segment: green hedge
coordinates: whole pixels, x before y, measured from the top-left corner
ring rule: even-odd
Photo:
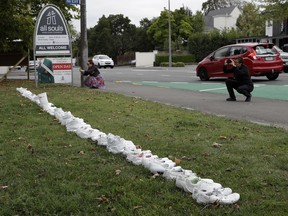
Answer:
[[[181,62],[172,62],[172,67],[185,67],[185,63]],[[161,62],[160,66],[163,67],[168,67],[169,66],[169,62]]]
[[[180,62],[186,64],[192,63],[195,62],[195,58],[194,55],[188,54],[178,54],[176,55],[172,55],[172,62],[178,63]],[[155,66],[160,66],[161,64],[162,63],[169,62],[169,55],[165,54],[157,54],[155,57]]]

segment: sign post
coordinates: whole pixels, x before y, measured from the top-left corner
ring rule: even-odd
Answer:
[[[37,57],[37,61],[41,60],[39,66],[36,71],[35,67],[35,77],[36,87],[38,87],[38,82],[51,83],[55,82],[62,83],[67,83],[72,82],[72,52],[71,39],[67,23],[62,13],[58,7],[52,4],[49,4],[42,8],[37,18],[34,34],[33,48],[34,52],[34,63]],[[59,62],[56,57],[61,57],[60,62],[64,62],[65,66],[61,65],[66,68],[64,69],[61,74],[58,73],[54,73],[56,67],[58,67],[56,63],[55,66],[53,63]],[[56,76],[62,76],[60,78]]]
[[[66,4],[80,4],[80,0],[66,0]]]

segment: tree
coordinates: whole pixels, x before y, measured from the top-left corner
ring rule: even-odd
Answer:
[[[147,18],[145,18],[140,21],[140,28],[139,26],[136,30],[135,41],[135,45],[132,49],[132,51],[146,52],[153,51],[154,47],[152,43],[149,41],[147,33],[147,29],[150,27],[152,22]]]
[[[129,18],[125,17],[121,14],[116,15],[110,15],[107,18],[103,15],[99,20],[98,24],[92,28],[88,30],[89,55],[102,54],[106,54],[116,60],[118,55],[124,54],[127,51],[131,50],[135,45],[136,26],[129,23],[131,22]]]
[[[32,42],[35,22],[39,12],[42,8],[43,5],[50,3],[54,4],[59,7],[68,21],[78,16],[78,9],[73,5],[66,5],[65,1],[53,0],[1,0],[0,15],[1,22],[0,23],[0,51],[3,52],[13,51],[22,52],[26,52],[27,50],[32,48]],[[16,40],[20,40],[21,42],[16,44],[12,42]],[[70,12],[76,12],[75,16]]]
[[[264,35],[265,25],[265,20],[262,15],[259,6],[253,3],[248,3],[243,7],[243,11],[242,13],[238,18],[236,24],[237,27],[244,37],[257,36],[259,36]]]
[[[242,8],[245,3],[245,1],[241,0],[207,0],[206,2],[202,3],[202,10],[206,16],[210,11],[216,10],[220,10],[219,9],[232,6],[236,6],[242,9]]]
[[[265,16],[266,20],[276,20],[280,21],[284,20],[288,18],[288,1],[286,0],[258,0],[259,4],[260,2],[260,7],[264,9],[264,11],[263,15]]]
[[[186,49],[186,43],[190,35],[196,32],[202,32],[204,28],[204,21],[203,16],[201,12],[197,12],[196,15],[193,15],[191,10],[187,8],[182,7],[182,8],[176,10],[170,14],[171,26],[171,33],[172,49],[177,50]],[[147,33],[149,38],[154,45],[156,49],[163,50],[168,50],[168,36],[169,32],[168,25],[168,17],[169,13],[168,9],[161,12],[160,17],[153,19],[150,27],[148,28]]]

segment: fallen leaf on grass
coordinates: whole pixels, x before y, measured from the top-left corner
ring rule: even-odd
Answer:
[[[182,155],[181,160],[185,160],[189,161],[193,159],[185,156],[183,156]]]
[[[160,173],[156,173],[151,177],[155,179],[156,178],[161,175],[158,174]]]
[[[133,210],[138,209],[143,207],[141,206],[135,206],[134,205]]]
[[[84,155],[84,151],[79,151],[80,156],[81,155]]]
[[[178,165],[181,163],[181,159],[175,158],[175,162],[177,166]]]
[[[121,170],[117,169],[119,170],[115,170],[115,174],[118,175],[121,173]]]
[[[28,144],[27,147],[28,149],[32,149],[33,148],[31,144]]]
[[[0,189],[7,189],[9,187],[5,185],[0,185]]]
[[[212,144],[213,147],[218,148],[222,147],[222,144],[215,142]]]
[[[104,203],[105,202],[109,202],[109,199],[104,195],[99,196],[101,197],[96,198],[99,202]]]
[[[227,139],[227,137],[225,136],[221,136],[223,135],[219,136],[219,139]]]

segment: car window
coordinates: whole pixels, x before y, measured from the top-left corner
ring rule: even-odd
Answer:
[[[99,59],[109,59],[109,57],[105,55],[106,56],[99,56]]]
[[[226,47],[221,49],[220,49],[215,52],[214,54],[214,58],[221,58],[227,56],[228,56],[228,49],[230,48]]]
[[[254,51],[255,50],[257,55],[273,54],[277,54],[277,52],[275,50],[265,46],[261,45],[254,47]]]
[[[246,48],[242,47],[236,46],[235,47],[231,47],[229,52],[229,56],[232,56],[239,55],[246,52],[246,51],[243,50]]]

